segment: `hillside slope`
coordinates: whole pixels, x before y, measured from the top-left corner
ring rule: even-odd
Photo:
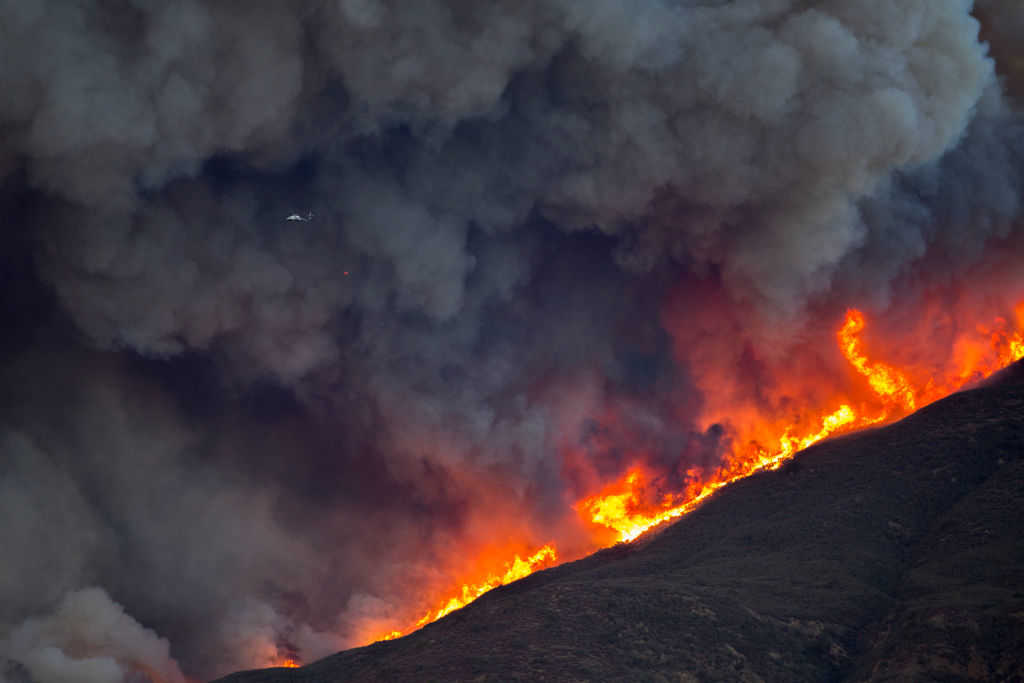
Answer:
[[[300,669],[241,672],[221,679],[221,683],[322,683],[353,680],[639,680],[660,681],[921,680],[1024,679],[1024,548],[1019,531],[1024,514],[1024,367],[1019,364],[985,386],[940,401],[891,426],[836,439],[812,447],[778,471],[758,475],[730,486],[678,523],[633,545],[615,547],[495,590],[464,609],[405,638],[340,653]]]

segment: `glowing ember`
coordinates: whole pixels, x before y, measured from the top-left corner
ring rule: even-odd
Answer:
[[[298,660],[292,657],[286,657],[274,663],[274,666],[284,668],[298,668],[302,665]]]

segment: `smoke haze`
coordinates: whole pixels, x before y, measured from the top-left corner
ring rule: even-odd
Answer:
[[[368,623],[385,623],[447,577],[456,550],[484,548],[497,536],[539,545],[555,539],[566,557],[590,549],[571,505],[624,467],[626,444],[670,475],[716,462],[730,437],[729,414],[739,406],[785,411],[794,397],[782,376],[841,371],[816,345],[848,305],[864,306],[909,342],[919,332],[952,341],[954,329],[921,332],[908,321],[938,300],[953,309],[1005,312],[1024,292],[1020,198],[1024,189],[1024,120],[1019,109],[1021,10],[1016,2],[951,0],[648,0],[644,2],[311,0],[304,2],[1,1],[0,206],[4,211],[0,424],[0,547],[11,549],[0,563],[0,681],[113,683],[133,676],[171,683],[269,664],[284,653],[308,660],[356,644]]]

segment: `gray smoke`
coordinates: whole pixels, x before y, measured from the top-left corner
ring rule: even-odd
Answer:
[[[139,672],[168,683],[186,683],[179,669],[169,655],[169,644],[133,620],[99,588],[89,588],[66,594],[54,615],[44,618],[31,618],[16,628],[3,645],[5,650],[17,655],[37,683],[63,683],[69,681],[84,683],[117,683],[124,680],[126,675]]]
[[[855,301],[880,311],[905,305],[931,286],[992,281],[1019,293],[1024,120],[1001,84],[967,0],[524,1],[520,2],[325,0],[292,3],[117,0],[19,2],[1,2],[0,204],[8,213],[5,308],[19,332],[3,350],[0,482],[0,546],[21,548],[0,564],[0,655],[22,663],[42,683],[95,659],[95,680],[114,680],[137,661],[154,670],[206,676],[263,664],[281,650],[309,659],[349,644],[360,621],[393,614],[415,585],[434,585],[445,548],[480,544],[494,518],[521,519],[521,532],[571,548],[577,536],[566,511],[594,479],[621,466],[626,441],[667,466],[714,461],[722,431],[696,429],[702,378],[743,365],[749,355],[782,360],[831,312]],[[1014,50],[1015,2],[979,2],[998,50]],[[116,612],[125,642],[68,650],[96,621]],[[586,455],[569,466],[561,459],[568,445]],[[594,427],[610,411],[617,423]]]

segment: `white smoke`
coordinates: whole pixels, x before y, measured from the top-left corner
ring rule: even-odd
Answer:
[[[176,663],[169,657],[169,644],[152,631],[142,627],[100,588],[87,588],[66,594],[52,615],[28,619],[0,643],[0,653],[24,665],[36,683],[121,683],[126,680],[147,680],[153,683],[186,683]]]

